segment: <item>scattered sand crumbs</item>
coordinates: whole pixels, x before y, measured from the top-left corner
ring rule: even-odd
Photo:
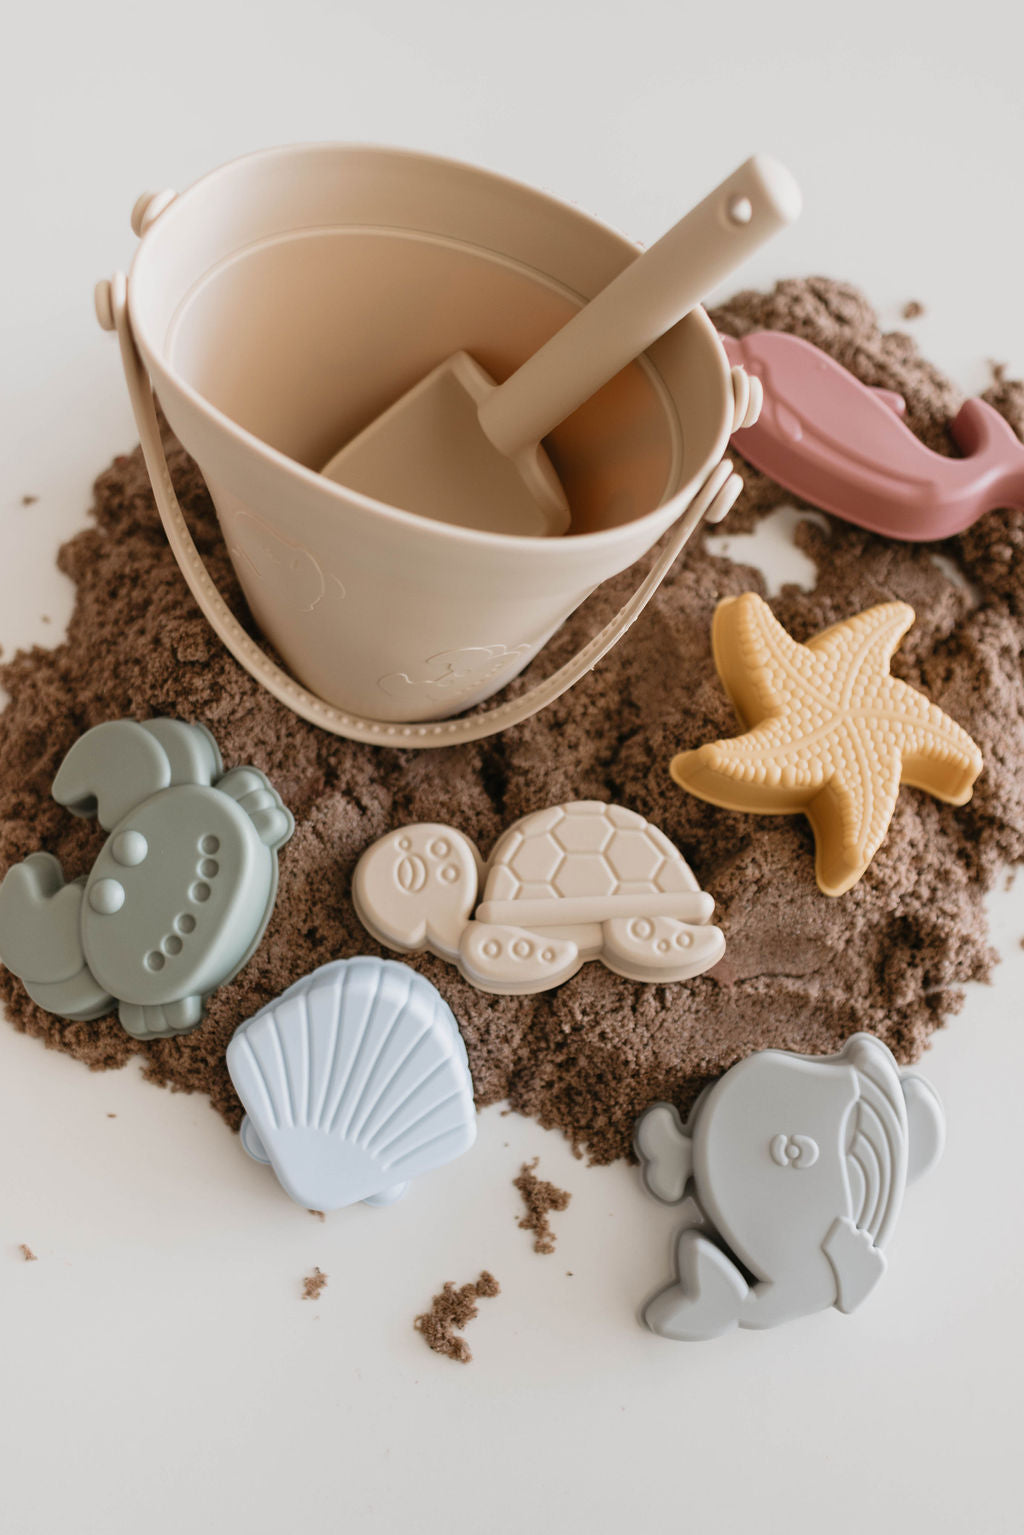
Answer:
[[[517,1221],[519,1228],[534,1232],[533,1251],[542,1254],[551,1254],[555,1251],[556,1239],[548,1218],[551,1211],[564,1211],[568,1206],[572,1195],[549,1182],[539,1179],[534,1172],[540,1158],[536,1158],[530,1163],[522,1165],[519,1175],[512,1181],[522,1196],[527,1213]]]
[[[318,1267],[314,1267],[313,1273],[306,1277],[303,1282],[303,1290],[301,1298],[305,1300],[316,1300],[328,1283],[328,1276],[321,1271]]]
[[[909,320],[918,318],[925,314],[925,307],[919,300],[913,299],[906,302],[903,306],[901,313],[904,319]]]
[[[481,1271],[478,1280],[457,1288],[452,1280],[445,1282],[442,1290],[432,1298],[431,1310],[416,1317],[413,1325],[420,1332],[431,1349],[459,1362],[470,1362],[473,1356],[464,1338],[454,1336],[454,1328],[462,1328],[478,1314],[477,1299],[492,1298],[500,1294],[500,1285],[489,1271]]]
[[[22,1255],[24,1261],[29,1262],[38,1261],[37,1256],[26,1243],[20,1243],[18,1249]]]

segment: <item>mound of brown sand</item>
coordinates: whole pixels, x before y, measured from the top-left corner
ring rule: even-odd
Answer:
[[[982,897],[1003,862],[1024,860],[1024,520],[998,512],[940,548],[974,593],[932,561],[930,549],[889,542],[830,519],[828,532],[805,523],[798,539],[820,570],[815,592],[787,589],[771,606],[797,640],[881,600],[906,599],[919,615],[896,658],[893,671],[929,695],[979,741],[987,764],[969,806],[955,810],[905,788],[887,841],[860,885],[836,901],[816,889],[810,829],[801,818],[765,818],[720,811],[682,792],[668,777],[672,754],[737,730],[710,657],[709,624],[718,598],[763,587],[757,572],[712,556],[695,541],[648,610],[598,670],[538,717],[489,742],[424,754],[352,746],[296,720],[248,678],[217,642],[191,601],[161,532],[139,453],[120,458],[99,478],[92,526],[62,548],[58,562],[78,588],[67,641],[55,650],[19,653],[0,673],[12,700],[0,721],[0,868],[42,847],[58,855],[69,878],[86,872],[104,834],[56,807],[48,792],[61,758],[83,729],[110,718],[164,714],[202,721],[215,733],[227,765],[252,761],[268,774],[296,815],[297,833],[281,855],[279,902],[260,950],[238,978],[211,997],[202,1027],[185,1037],[140,1046],[112,1018],[86,1023],[60,1021],[35,1008],[13,976],[0,970],[0,990],[14,1025],[98,1068],[119,1066],[139,1052],[154,1083],[204,1092],[233,1127],[242,1116],[223,1062],[235,1026],[294,980],[331,958],[380,951],[358,924],[348,894],[354,862],[372,840],[401,823],[432,819],[459,825],[486,853],[512,819],[563,799],[616,799],[653,820],[678,844],[717,905],[729,947],[716,972],[672,987],[635,985],[594,964],[548,995],[494,998],[473,990],[451,966],[426,955],[411,958],[448,999],[464,1031],[479,1106],[502,1100],[566,1134],[599,1163],[627,1154],[634,1116],[655,1097],[673,1099],[684,1111],[703,1083],[757,1047],[833,1052],[854,1029],[873,1030],[906,1062],[961,1003],[961,984],[990,974]],[[743,294],[714,317],[731,334],[762,326],[793,331],[817,343],[865,380],[903,393],[911,427],[934,448],[952,453],[946,425],[960,398],[904,334],[883,334],[866,300],[845,284],[815,279],[781,283],[771,295]],[[195,537],[223,591],[243,610],[202,479],[179,448],[171,464]],[[638,578],[634,569],[606,586],[563,628],[531,673],[554,668],[607,617]],[[745,494],[726,525],[739,532],[788,495],[751,469]],[[998,380],[986,396],[1024,434],[1024,385]]]

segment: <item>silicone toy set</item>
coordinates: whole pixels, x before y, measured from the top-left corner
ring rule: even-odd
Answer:
[[[969,400],[952,425],[964,459],[933,455],[902,425],[903,400],[863,386],[806,342],[769,333],[719,338],[698,304],[705,293],[800,211],[790,173],[762,156],[746,162],[644,254],[576,210],[473,168],[393,150],[324,145],[264,152],[220,169],[183,194],[144,195],[132,215],[140,244],[131,271],[97,287],[100,323],[116,332],[156,503],[174,554],[200,607],[235,658],[291,710],[333,733],[378,745],[425,749],[476,740],[523,720],[577,682],[630,627],[702,519],[724,516],[741,489],[726,443],[805,499],[893,538],[946,537],[995,506],[1024,506],[1024,450],[995,411]],[[634,1144],[650,1194],[685,1208],[675,1282],[646,1305],[646,1324],[670,1339],[712,1338],[733,1326],[766,1327],[830,1306],[852,1311],[878,1283],[906,1184],[939,1158],[944,1118],[934,1091],[863,1033],[825,1060],[768,1050],[739,1061],[700,1097],[685,1126],[673,1104],[654,1104],[638,1120]],[[273,785],[253,766],[228,769],[202,725],[161,719],[101,723],[72,746],[53,783],[54,799],[76,815],[94,815],[109,836],[88,877],[68,884],[51,854],[34,851],[0,885],[0,956],[42,1008],[85,1021],[114,1009],[136,1039],[163,1038],[201,1026],[204,1001],[253,956],[274,907],[278,856],[295,826]],[[376,941],[403,954],[430,950],[490,994],[538,992],[565,984],[590,960],[637,983],[681,985],[716,964],[726,948],[710,896],[665,833],[627,806],[585,801],[538,807],[506,830],[486,859],[460,829],[435,823],[396,827],[363,851],[350,890],[358,917]],[[718,605],[712,635],[716,665],[744,733],[679,751],[670,770],[681,789],[732,810],[808,816],[815,833],[820,890],[839,897],[861,878],[884,838],[902,782],[963,805],[983,765],[976,743],[935,705],[888,671],[914,612],[896,601],[848,618],[799,645],[751,592]],[[467,1052],[449,1005],[422,974],[392,959],[324,956],[328,960],[238,1026],[226,1062],[245,1110],[240,1141],[298,1203],[321,1211],[388,1202],[474,1144],[476,1120]],[[174,431],[202,468],[251,614],[288,669],[276,665],[233,617],[207,575],[174,496],[155,414],[153,389]],[[488,710],[451,719],[504,687],[597,584],[630,565],[667,534],[647,577],[607,626],[547,680]]]

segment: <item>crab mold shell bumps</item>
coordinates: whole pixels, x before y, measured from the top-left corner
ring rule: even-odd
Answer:
[[[248,1114],[241,1130],[244,1147],[255,1159],[270,1163],[288,1196],[304,1207],[330,1211],[360,1201],[383,1204],[400,1195],[411,1178],[452,1160],[470,1147],[476,1137],[476,1115],[465,1047],[451,1011],[430,982],[405,964],[368,957],[331,962],[297,983],[239,1027],[226,1050],[229,1074]]]

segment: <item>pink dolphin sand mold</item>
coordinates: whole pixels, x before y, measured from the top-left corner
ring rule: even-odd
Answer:
[[[951,422],[951,434],[964,457],[950,459],[927,448],[901,420],[907,406],[900,395],[866,386],[811,342],[782,332],[758,331],[739,340],[721,336],[731,366],[742,366],[762,383],[765,399],[759,421],[734,433],[731,443],[749,462],[801,498],[867,530],[907,541],[942,540],[963,531],[987,512],[1001,507],[1024,511],[1024,446],[1004,418],[981,398],[968,399]]]

